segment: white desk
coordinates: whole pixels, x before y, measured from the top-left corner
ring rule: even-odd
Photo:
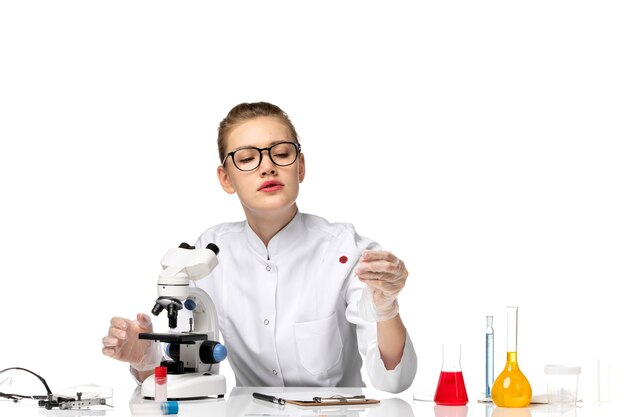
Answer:
[[[395,395],[370,389],[350,388],[282,388],[236,387],[223,399],[215,399],[184,401],[179,402],[179,416],[184,417],[248,417],[331,416],[360,417],[364,416],[397,417],[612,417],[623,415],[626,410],[614,403],[603,405],[589,404],[568,410],[553,410],[547,405],[532,405],[528,408],[518,409],[501,408],[479,403],[470,403],[465,407],[446,407],[436,406],[431,402],[413,401],[411,390]],[[114,417],[131,415],[129,406],[130,402],[144,401],[138,389],[133,392],[114,391],[114,408],[86,410],[46,410],[37,406],[34,402],[23,401],[17,404],[7,400],[0,400],[0,417],[41,416],[84,417],[95,416]],[[316,391],[323,395],[341,393],[353,395],[363,393],[368,397],[381,400],[380,404],[369,406],[300,407],[288,404],[283,406],[253,399],[251,394],[255,391],[269,393],[284,393],[286,398],[291,393]]]

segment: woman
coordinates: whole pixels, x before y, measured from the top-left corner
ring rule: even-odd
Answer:
[[[216,172],[222,188],[229,194],[238,194],[247,221],[221,224],[206,230],[195,243],[198,248],[213,242],[220,248],[219,264],[210,275],[196,284],[210,295],[217,308],[220,328],[238,386],[364,386],[360,371],[364,355],[369,378],[375,388],[391,392],[399,392],[409,387],[415,375],[417,363],[415,352],[398,312],[397,295],[404,286],[408,273],[403,263],[392,254],[381,250],[378,244],[357,234],[351,224],[330,223],[319,217],[299,212],[296,202],[300,184],[305,178],[305,162],[294,126],[286,114],[272,103],[241,103],[234,107],[220,124],[218,131],[218,146],[221,162]],[[153,330],[149,317],[140,313],[135,320],[113,317],[108,335],[103,338],[103,354],[130,363],[140,381],[146,378],[162,358],[154,343],[137,339],[137,333]],[[367,305],[374,306],[374,322],[365,319]]]

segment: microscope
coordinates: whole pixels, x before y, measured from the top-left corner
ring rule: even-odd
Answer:
[[[208,294],[199,288],[189,286],[190,281],[196,281],[207,276],[218,264],[217,256],[219,249],[215,244],[209,243],[206,248],[196,248],[184,242],[168,251],[161,261],[163,269],[158,279],[158,297],[151,313],[158,316],[164,309],[167,313],[170,333],[140,333],[138,338],[166,343],[166,354],[171,360],[163,360],[160,365],[167,367],[167,396],[169,400],[196,399],[211,397],[223,398],[226,392],[226,378],[219,374],[219,363],[227,357],[227,350],[219,341],[219,332],[216,308]],[[177,331],[178,323],[178,312],[184,308],[192,312],[188,331]],[[144,380],[141,389],[142,397],[155,398],[155,374]]]

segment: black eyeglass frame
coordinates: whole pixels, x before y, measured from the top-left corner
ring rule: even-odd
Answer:
[[[233,162],[234,166],[239,170],[243,172],[248,172],[256,170],[260,165],[262,161],[263,157],[263,151],[268,151],[268,156],[272,162],[274,164],[282,167],[289,166],[296,162],[301,152],[301,145],[296,142],[286,141],[283,141],[272,144],[271,146],[264,148],[259,148],[251,146],[247,146],[235,149],[235,150],[228,153],[227,154],[222,162],[223,167],[229,156]],[[258,151],[260,156],[259,161],[257,166],[251,169],[245,170],[240,168],[237,164],[234,159],[234,154],[238,151],[245,149],[253,149]],[[282,144],[290,144],[295,146],[296,152],[296,156],[293,161],[288,164],[282,164],[278,163],[272,158],[271,153],[271,149]]]

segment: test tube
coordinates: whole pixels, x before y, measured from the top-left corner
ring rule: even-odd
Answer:
[[[154,400],[158,403],[162,403],[167,401],[167,367],[163,366],[155,367],[155,393]]]
[[[130,403],[130,407],[131,415],[143,415],[147,414],[156,415],[165,415],[178,414],[178,401],[174,401],[156,402],[150,401],[148,402]]]
[[[491,391],[494,381],[494,339],[493,320],[493,316],[486,316],[487,323],[486,332],[486,345],[485,350],[486,354],[485,381],[485,398],[490,400],[491,396]]]

